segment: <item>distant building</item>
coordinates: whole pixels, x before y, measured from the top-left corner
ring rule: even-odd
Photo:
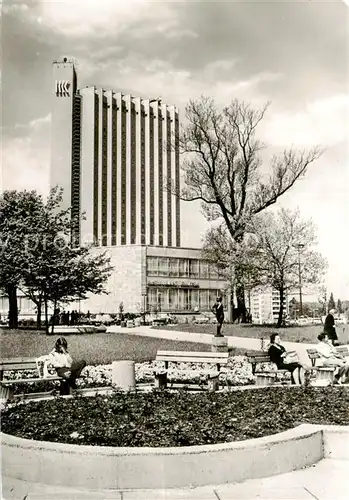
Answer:
[[[252,322],[259,324],[277,323],[280,306],[280,301],[279,292],[268,287],[259,287],[251,290],[250,299],[250,312],[252,316]],[[288,315],[288,301],[286,295],[283,302],[284,308],[284,315]]]
[[[177,108],[163,103],[158,99],[145,99],[91,86],[79,88],[74,62],[64,58],[53,63],[50,187],[58,185],[64,188],[63,207],[72,209],[72,219],[76,220],[75,231],[81,242],[94,241],[111,256],[114,271],[108,283],[109,295],[94,296],[79,305],[83,311],[117,313],[121,300],[127,312],[157,309],[174,312],[190,312],[209,311],[218,293],[224,295],[226,281],[215,273],[201,257],[201,249],[181,249],[180,199],[174,194],[180,190],[179,147],[178,141],[179,119]],[[79,221],[81,213],[85,213],[85,220]]]

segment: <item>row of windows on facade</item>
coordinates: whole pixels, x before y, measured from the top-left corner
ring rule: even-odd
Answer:
[[[198,259],[166,257],[159,257],[147,256],[147,276],[178,277],[200,278],[207,279],[209,278],[214,279],[223,278],[219,273],[215,267],[206,261]]]
[[[216,289],[186,289],[154,287],[149,287],[147,291],[147,300],[148,308],[159,308],[163,311],[190,311],[209,310],[214,303],[217,297],[223,295],[222,290]]]

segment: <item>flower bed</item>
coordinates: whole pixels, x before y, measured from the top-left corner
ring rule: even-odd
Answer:
[[[169,382],[173,382],[201,384],[205,382],[209,374],[216,373],[216,369],[209,364],[201,363],[178,363],[172,365],[168,378]],[[220,380],[223,385],[233,386],[248,385],[254,383],[251,367],[244,356],[234,356],[229,359],[227,366],[221,368],[221,373]],[[92,388],[112,385],[112,364],[106,365],[89,365],[85,367],[82,373],[82,378],[77,380],[77,386],[80,388]],[[136,375],[136,383],[154,383],[154,372],[163,370],[164,362],[150,361],[152,362],[136,363],[135,367]],[[15,386],[15,394],[49,391],[59,386],[59,382],[49,381],[40,381],[31,383],[19,384]],[[6,378],[13,379],[31,378],[36,375],[33,370],[28,370],[24,372],[8,372]]]
[[[325,388],[290,388],[272,387],[261,390],[253,390],[218,393],[201,392],[196,394],[185,391],[173,393],[166,391],[154,391],[150,393],[124,393],[116,392],[110,396],[79,397],[68,399],[59,398],[43,401],[31,401],[25,404],[12,405],[4,409],[2,417],[2,432],[20,437],[37,440],[92,445],[120,447],[154,447],[187,446],[221,443],[260,437],[281,432],[303,423],[349,425],[349,391],[344,386]]]

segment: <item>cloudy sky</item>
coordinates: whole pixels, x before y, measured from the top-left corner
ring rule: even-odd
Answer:
[[[123,0],[15,1],[3,0],[2,66],[3,70],[2,107],[2,188],[7,189],[36,189],[45,194],[48,190],[51,72],[52,61],[63,56],[73,57],[76,61],[80,87],[91,84],[146,97],[162,96],[164,102],[177,105],[183,114],[186,101],[204,94],[215,97],[218,105],[224,105],[234,98],[250,100],[256,107],[271,99],[272,105],[260,131],[260,137],[270,145],[269,155],[292,145],[301,149],[318,143],[327,148],[322,158],[310,167],[306,175],[277,205],[293,208],[299,207],[303,216],[313,218],[318,228],[319,243],[318,248],[329,261],[328,286],[336,298],[349,299],[349,149],[348,145],[349,117],[349,13],[348,2],[339,0],[313,1],[185,1],[175,2],[163,1]],[[197,204],[185,204],[182,210],[183,246],[198,246],[207,226]]]

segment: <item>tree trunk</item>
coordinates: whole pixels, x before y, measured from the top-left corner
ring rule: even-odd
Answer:
[[[41,321],[42,303],[41,296],[36,303],[37,309],[37,321],[36,319],[37,324],[37,328],[40,329],[42,325]]]
[[[49,329],[48,312],[48,302],[46,294],[44,296],[44,301],[45,319],[45,326],[46,334],[49,335]]]
[[[9,327],[10,329],[14,329],[18,328],[18,314],[17,293],[17,289],[16,285],[11,284],[7,286],[7,292],[9,303]]]
[[[52,324],[51,332],[52,336],[54,334],[54,330],[56,314],[56,308],[57,302],[55,298],[53,305],[53,309]]]
[[[241,321],[241,323],[246,323],[247,321],[246,313],[245,298],[245,292],[244,287],[243,285],[240,285],[236,286],[236,292],[237,306],[239,317]]]
[[[284,290],[282,287],[279,291],[280,305],[279,312],[278,316],[277,327],[281,327],[283,322],[283,318],[284,304],[283,305],[284,297]]]

